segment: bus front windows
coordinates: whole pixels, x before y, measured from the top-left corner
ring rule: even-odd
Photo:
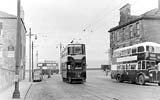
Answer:
[[[156,64],[155,62],[151,61],[147,61],[146,64],[146,69],[154,69]]]

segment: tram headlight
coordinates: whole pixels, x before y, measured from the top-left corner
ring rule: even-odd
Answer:
[[[149,76],[152,77],[154,75],[151,73],[149,73]]]

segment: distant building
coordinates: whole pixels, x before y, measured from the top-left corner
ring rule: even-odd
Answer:
[[[153,42],[160,43],[160,10],[160,6],[159,4],[159,8],[153,9],[152,10],[145,13],[139,16],[134,16],[130,14],[130,9],[131,5],[129,4],[127,4],[121,8],[120,11],[120,18],[119,25],[110,29],[109,31],[110,33],[110,48],[111,58],[112,60],[113,50],[124,47],[139,43],[148,41]]]
[[[5,13],[0,11],[0,91],[5,88],[13,84],[14,83],[15,69],[15,55],[16,43],[17,25],[17,17],[13,15]],[[26,40],[25,36],[26,30],[23,20],[21,18],[21,66],[19,70],[20,71],[20,75],[19,77],[21,81],[24,77],[25,67],[25,58]]]

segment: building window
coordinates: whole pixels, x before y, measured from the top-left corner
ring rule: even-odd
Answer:
[[[110,36],[110,40],[112,43],[113,39],[113,34],[111,32]]]
[[[125,34],[125,28],[122,28],[122,39],[125,40],[126,39]]]
[[[127,29],[123,28],[124,40],[128,39],[127,38],[127,32],[125,30]]]
[[[131,24],[129,27],[129,32],[130,38],[133,38],[134,37],[133,30],[133,26]]]
[[[2,36],[2,31],[3,33],[2,28],[2,23],[0,23],[0,36]]]
[[[140,34],[140,26],[138,21],[136,24],[136,36],[139,36]]]
[[[114,31],[112,34],[112,42],[115,41],[114,36]]]
[[[115,30],[114,35],[114,41],[117,41],[117,36],[116,38],[117,35]]]
[[[120,41],[123,41],[124,40],[124,36],[123,29],[120,29],[119,32],[119,37]]]
[[[128,30],[129,30],[127,26],[125,29],[124,27],[124,36],[125,40],[128,40],[130,38]]]
[[[117,38],[117,41],[121,41],[120,40],[119,30],[117,31],[116,32],[117,37],[116,35]]]
[[[4,45],[0,44],[0,58],[4,57],[3,56],[3,51],[2,48],[3,50],[2,46]]]

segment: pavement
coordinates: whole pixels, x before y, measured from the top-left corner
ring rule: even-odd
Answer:
[[[1,93],[0,94],[0,100],[25,100],[27,94],[32,86],[32,82],[28,82],[30,81],[27,79],[20,81],[19,84],[20,98],[21,99],[14,99],[12,98],[15,87],[15,84],[14,84],[5,90]]]

